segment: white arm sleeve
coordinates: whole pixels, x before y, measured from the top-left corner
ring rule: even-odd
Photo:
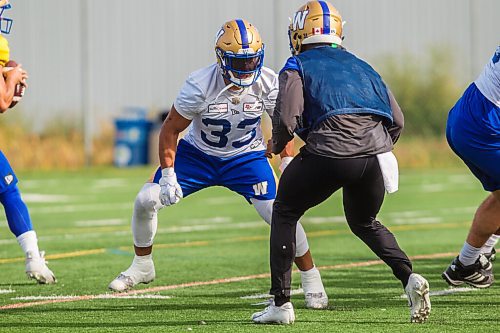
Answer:
[[[277,98],[279,89],[279,84],[278,75],[273,71],[269,69],[265,68],[263,71],[261,78],[263,86],[264,97],[263,98],[264,108],[268,114],[272,117],[276,103]]]

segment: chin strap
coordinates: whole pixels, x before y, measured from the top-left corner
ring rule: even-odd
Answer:
[[[218,93],[214,100],[215,101],[225,92],[232,88],[232,87],[236,87],[240,88],[239,92],[237,96],[240,100],[244,98],[248,93],[249,91],[248,87],[240,87],[234,83],[232,82],[231,82]]]

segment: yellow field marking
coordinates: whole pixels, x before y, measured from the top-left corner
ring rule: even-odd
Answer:
[[[102,248],[100,249],[95,249],[78,251],[63,253],[48,255],[44,257],[49,260],[68,258],[71,258],[81,256],[91,255],[96,254],[100,254],[106,252],[106,249]],[[0,264],[10,263],[23,261],[26,259],[23,257],[19,258],[16,258],[0,259]]]
[[[268,240],[270,236],[264,235],[260,236],[255,236],[239,237],[222,240],[210,241],[198,241],[160,244],[155,244],[154,248],[158,249],[192,247],[208,246],[214,243],[226,243],[247,242],[263,240]],[[465,222],[461,223],[453,223],[433,224],[427,225],[423,224],[411,225],[402,225],[390,226],[390,230],[399,231],[443,229],[452,227],[469,226],[470,222]],[[66,253],[47,255],[45,259],[62,259],[74,257],[105,253],[106,249],[100,248],[102,249],[95,249],[78,251]],[[328,230],[307,232],[307,237],[310,238],[343,234],[350,234],[352,231],[348,230]],[[0,259],[0,264],[19,262],[24,261],[24,257]],[[124,251],[130,251],[132,250],[130,246],[122,246],[117,249]]]
[[[262,273],[260,274],[254,274],[250,275],[218,279],[206,281],[199,281],[169,285],[148,288],[112,294],[117,297],[126,296],[157,292],[185,288],[229,283],[238,282],[256,279],[270,278],[270,273]],[[49,304],[80,301],[99,299],[103,298],[104,293],[99,295],[84,295],[71,297],[63,299],[57,299],[17,303],[0,306],[0,310],[5,310],[31,307]],[[320,270],[329,270],[349,268],[364,267],[384,264],[382,260],[369,260],[371,261],[356,262],[326,266],[321,266],[317,268]],[[449,252],[447,253],[439,253],[414,256],[410,257],[411,260],[431,259],[452,257],[457,254]],[[298,272],[298,270],[294,270],[294,274]]]

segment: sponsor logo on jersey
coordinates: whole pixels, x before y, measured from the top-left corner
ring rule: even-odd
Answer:
[[[268,193],[268,182],[266,181],[258,183],[254,185],[253,184],[253,189],[256,196],[260,195],[264,195]]]
[[[254,141],[250,146],[251,149],[254,149],[260,146],[263,140],[262,139],[258,139]]]
[[[227,113],[229,109],[228,104],[226,103],[221,103],[217,104],[210,104],[208,107],[208,113],[216,114],[223,113]]]
[[[14,178],[12,174],[10,174],[4,177],[4,182],[5,180],[6,185],[10,185],[13,182]]]
[[[232,115],[236,115],[240,113],[240,111],[236,109],[231,108],[231,111]]]
[[[263,109],[263,103],[261,102],[257,102],[255,103],[245,103],[243,104],[243,108],[244,112],[261,112]]]

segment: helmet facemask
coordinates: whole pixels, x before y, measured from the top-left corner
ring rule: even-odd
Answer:
[[[252,49],[241,49],[242,52],[237,54],[223,50],[219,48],[215,49],[219,64],[222,70],[222,74],[224,78],[238,86],[243,87],[250,86],[257,80],[261,73],[261,69],[263,65],[264,57],[264,45],[261,49],[254,53]]]
[[[8,1],[0,1],[0,32],[4,34],[9,34],[11,30],[12,26],[13,20],[9,18],[5,18],[3,15],[4,11],[11,8],[11,6]]]

